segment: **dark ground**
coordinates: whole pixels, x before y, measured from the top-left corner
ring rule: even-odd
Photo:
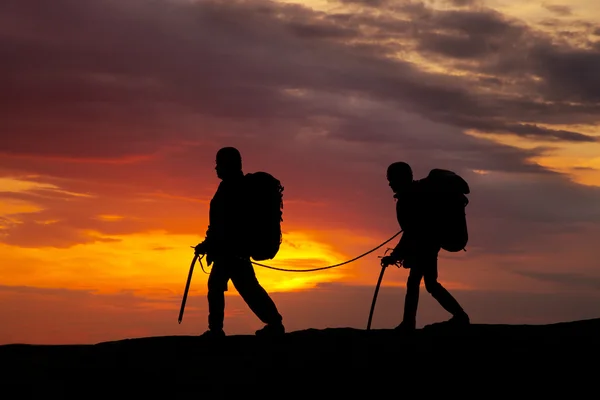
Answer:
[[[472,398],[527,397],[533,399],[543,396],[578,398],[583,396],[598,399],[600,340],[600,319],[547,325],[474,325],[461,332],[420,329],[411,337],[400,337],[390,330],[367,331],[347,328],[295,331],[275,341],[249,336],[231,336],[217,342],[198,337],[182,336],[141,338],[87,345],[0,345],[0,383],[6,399],[29,398],[35,394],[58,399],[65,396],[83,398],[123,398],[131,396],[149,398],[177,397],[185,393],[194,398],[237,398],[241,397],[296,398],[352,397],[361,398],[418,396],[423,397],[456,396]]]

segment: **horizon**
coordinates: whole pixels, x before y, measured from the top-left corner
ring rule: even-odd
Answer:
[[[241,150],[244,172],[267,171],[284,185],[283,244],[275,259],[261,262],[279,268],[306,269],[341,263],[372,249],[398,232],[393,195],[386,179],[386,166],[395,161],[408,161],[418,180],[435,168],[452,169],[466,179],[471,189],[467,211],[470,238],[464,253],[439,252],[439,278],[471,315],[472,323],[544,324],[600,317],[600,272],[597,245],[600,234],[600,42],[600,5],[585,0],[523,4],[514,0],[369,1],[365,0],[265,1],[92,0],[84,2],[57,0],[48,8],[35,8],[25,0],[0,4],[0,51],[7,56],[0,68],[0,132],[0,298],[0,343],[83,344],[146,336],[199,335],[207,328],[206,276],[196,264],[183,323],[176,322],[193,250],[207,230],[209,203],[219,182],[214,170],[216,150],[229,145]],[[257,278],[277,303],[288,331],[341,327],[364,328],[380,268],[379,257],[400,238],[350,264],[319,272],[291,273],[255,267]],[[401,323],[407,269],[388,268],[377,300],[372,329],[391,328]],[[226,303],[225,331],[230,335],[251,333],[262,325],[230,285]],[[417,326],[449,318],[422,286]]]

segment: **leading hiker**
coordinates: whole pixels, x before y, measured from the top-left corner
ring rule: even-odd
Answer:
[[[416,316],[418,307],[420,283],[424,279],[425,288],[439,303],[448,312],[453,315],[451,319],[440,324],[455,326],[464,326],[470,323],[469,317],[457,301],[438,281],[438,253],[442,247],[442,243],[439,232],[440,206],[438,202],[439,198],[431,188],[431,181],[430,177],[419,180],[413,180],[412,168],[405,162],[394,162],[387,168],[387,179],[396,199],[396,213],[398,222],[404,233],[400,241],[391,254],[383,257],[381,261],[382,267],[402,262],[403,267],[411,269],[407,280],[403,319],[401,323],[396,329],[401,332],[412,331],[416,328]],[[468,189],[464,189],[464,193],[468,193]]]
[[[208,265],[213,264],[208,280],[208,329],[202,336],[217,337],[226,336],[223,329],[225,302],[224,292],[228,290],[228,283],[230,279],[240,295],[260,320],[267,325],[256,332],[256,335],[280,335],[285,333],[282,318],[271,298],[257,280],[247,247],[247,232],[251,229],[246,222],[245,207],[244,178],[241,155],[237,149],[232,147],[223,147],[216,153],[216,174],[221,181],[215,194],[210,203],[209,222],[205,240],[195,247],[195,254],[205,254]]]

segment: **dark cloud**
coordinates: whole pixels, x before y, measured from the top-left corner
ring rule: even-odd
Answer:
[[[464,61],[471,61],[465,67],[494,74],[503,81],[505,88],[518,85],[523,96],[537,90],[543,90],[547,100],[566,104],[577,101],[595,107],[600,91],[600,85],[595,72],[599,66],[600,52],[596,49],[573,47],[563,42],[557,42],[549,34],[545,34],[528,25],[490,9],[472,10],[428,11],[425,17],[414,22],[417,33],[413,35],[421,50]],[[582,33],[572,32],[572,34],[583,39],[594,26],[587,23],[588,29]],[[542,78],[533,84],[532,77]]]
[[[551,4],[545,4],[545,3],[541,6],[551,12],[561,16],[568,16],[572,15],[572,11],[571,7],[567,5]]]
[[[587,50],[568,48],[561,48],[555,45],[538,46],[532,53],[535,71],[540,75],[546,84],[542,86],[549,101],[563,101],[580,102],[592,104],[597,103],[600,99],[600,78],[597,73],[600,68],[600,50]]]
[[[327,24],[320,24],[292,23],[288,26],[293,34],[302,38],[315,39],[324,39],[328,38],[345,39],[357,37],[360,33],[356,30],[345,28],[341,28]]]
[[[465,130],[502,134],[555,143],[593,143],[598,139],[575,130],[550,126],[598,123],[598,54],[592,50],[574,47],[513,18],[483,7],[435,10],[421,2],[365,2],[387,10],[377,14],[368,7],[352,13],[315,11],[302,6],[261,1],[139,2],[56,0],[50,8],[41,8],[34,1],[3,1],[0,10],[10,23],[0,24],[0,86],[0,131],[10,133],[0,145],[0,152],[22,158],[3,157],[3,166],[34,173],[43,168],[49,175],[73,177],[97,194],[107,190],[111,183],[127,176],[131,183],[120,194],[129,197],[156,191],[184,197],[208,196],[215,182],[206,179],[199,185],[198,176],[212,170],[215,149],[229,141],[243,149],[248,169],[261,168],[274,170],[286,182],[288,199],[325,202],[339,211],[301,218],[293,216],[300,208],[286,209],[291,221],[342,227],[350,219],[366,229],[387,229],[392,205],[382,170],[391,162],[404,158],[422,175],[435,165],[459,170],[473,181],[473,219],[499,217],[515,223],[503,227],[514,237],[543,235],[547,223],[576,223],[582,220],[597,221],[598,191],[570,183],[566,177],[542,167],[531,160],[552,150],[544,147],[522,150],[466,135]],[[102,224],[92,218],[87,211],[61,211],[59,217],[76,227],[91,226],[114,233],[140,228],[126,223]],[[415,49],[427,60],[468,74],[434,73],[402,56]],[[131,164],[74,164],[72,160],[124,160],[127,156],[150,157]],[[532,228],[515,230],[516,218],[530,222]],[[492,172],[482,178],[470,172],[474,169]],[[26,229],[17,236],[25,241]],[[47,210],[43,217],[57,217]],[[105,211],[119,209],[116,203]],[[48,159],[25,158],[43,155]]]
[[[480,1],[478,0],[447,0],[448,2],[449,3],[455,6],[462,7],[467,7],[480,4]]]
[[[570,272],[564,272],[560,273],[554,272],[528,271],[514,271],[517,273],[524,276],[546,282],[549,282],[561,286],[571,287],[575,289],[593,290],[597,292],[600,288],[600,276],[593,276]]]
[[[378,7],[385,6],[390,4],[390,0],[339,0],[338,2],[342,4],[357,5],[367,6],[372,7]]]
[[[354,24],[341,25],[339,21],[299,6],[284,6],[268,2],[206,2],[190,4],[159,2],[149,6],[131,2],[126,5],[100,0],[84,5],[64,0],[46,15],[12,2],[6,4],[8,14],[25,27],[36,24],[38,33],[9,31],[1,38],[8,63],[3,63],[4,90],[0,101],[13,118],[5,119],[3,130],[16,132],[4,150],[25,152],[60,147],[63,154],[152,152],[161,143],[171,140],[172,118],[190,112],[221,118],[301,118],[316,111],[300,99],[282,95],[281,89],[299,88],[321,92],[370,96],[383,101],[391,101],[442,122],[469,121],[470,116],[487,121],[487,129],[527,136],[534,135],[568,141],[592,140],[581,134],[537,128],[510,122],[511,118],[536,122],[531,113],[504,98],[482,93],[463,80],[420,71],[399,59],[389,60],[373,49],[386,49],[386,42],[374,43],[367,31],[360,33]],[[445,56],[452,56],[450,41],[458,40],[456,48],[471,53],[470,57],[491,57],[503,49],[512,50],[516,38],[529,37],[527,27],[511,21],[495,11],[434,11],[416,3],[403,3],[402,9],[411,19],[409,32],[423,50],[443,51]],[[571,55],[560,56],[552,49],[538,50],[541,66],[552,57],[559,57],[558,64],[545,72],[549,80],[565,83],[560,74],[569,69]],[[33,110],[46,121],[46,135],[34,141],[25,139],[36,129],[34,122],[22,117]],[[574,74],[565,90],[593,97],[595,86],[587,84],[583,93],[577,90],[582,81]],[[582,58],[581,63],[594,71],[594,58]],[[408,24],[399,16],[388,21]],[[371,26],[378,28],[379,18],[371,20]],[[355,46],[351,38],[363,41],[362,46]],[[153,121],[142,127],[139,120]],[[433,32],[451,32],[442,37]],[[474,127],[467,123],[458,125],[464,128]],[[394,34],[380,29],[380,34]]]

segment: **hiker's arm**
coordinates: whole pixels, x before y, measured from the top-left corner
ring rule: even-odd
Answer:
[[[209,225],[206,232],[204,240],[196,246],[196,253],[201,254],[205,254],[208,250],[212,241],[213,234],[210,225]]]
[[[208,225],[205,236],[204,242],[210,242],[212,239],[213,234],[213,230],[211,229],[211,225]]]
[[[215,234],[215,229],[213,223],[215,223],[213,213],[212,204],[215,200],[220,190],[222,190],[222,181],[211,201],[211,204],[209,208],[209,214],[207,230],[206,231],[204,241],[197,246],[203,249],[204,255],[208,250],[214,240]]]
[[[404,257],[406,250],[407,244],[406,233],[404,233],[396,246],[390,255],[392,256],[394,260],[401,261],[405,258]]]
[[[398,243],[390,255],[396,260],[401,262],[404,258],[408,245],[408,241],[411,234],[406,231],[412,232],[414,230],[414,226],[413,215],[409,213],[405,205],[402,206],[400,202],[397,208],[397,220],[399,225],[403,232],[403,233]]]
[[[205,254],[208,252],[214,237],[214,229],[212,229],[210,223],[207,228],[204,240],[198,244],[195,248],[195,253],[198,254]]]

